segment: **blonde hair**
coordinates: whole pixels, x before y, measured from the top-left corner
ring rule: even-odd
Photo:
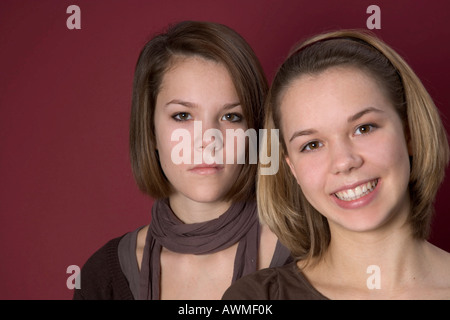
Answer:
[[[290,249],[295,257],[306,261],[319,260],[327,248],[331,237],[327,220],[306,199],[291,172],[285,160],[287,152],[280,123],[280,98],[288,85],[302,74],[316,74],[334,66],[344,66],[355,67],[366,72],[379,82],[392,103],[403,122],[406,136],[410,138],[412,150],[409,188],[412,210],[409,220],[414,238],[425,239],[429,237],[433,205],[437,191],[444,177],[449,158],[449,147],[445,130],[441,122],[439,112],[421,81],[404,59],[385,43],[370,32],[357,30],[340,30],[317,35],[295,46],[277,72],[269,92],[266,104],[265,128],[270,129],[275,128],[280,129],[281,148],[279,154],[280,169],[276,175],[260,175],[257,182],[257,198],[261,220],[266,223],[279,238],[282,243]]]

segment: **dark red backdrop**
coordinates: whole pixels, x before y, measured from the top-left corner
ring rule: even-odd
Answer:
[[[133,71],[140,50],[149,37],[170,23],[188,19],[214,21],[226,24],[241,33],[254,48],[270,80],[289,49],[295,42],[309,35],[335,28],[366,28],[367,6],[375,4],[381,8],[381,29],[375,32],[403,55],[421,78],[442,112],[446,128],[450,133],[450,92],[448,85],[450,48],[449,1],[374,0],[284,1],[263,0],[145,1],[130,0],[88,1],[1,0],[0,6],[0,299],[70,299],[73,292],[66,287],[68,265],[83,265],[92,252],[108,240],[149,222],[152,200],[139,192],[132,178],[128,155],[128,129]],[[450,179],[447,178],[437,200],[431,242],[450,252],[450,198]],[[74,3],[81,8],[81,30],[68,30],[66,8]]]

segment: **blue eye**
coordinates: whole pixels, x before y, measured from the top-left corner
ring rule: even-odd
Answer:
[[[360,126],[355,130],[355,134],[358,135],[368,134],[369,133],[376,129],[376,126],[372,124],[365,124]]]
[[[302,147],[301,152],[305,152],[314,151],[323,146],[323,144],[321,142],[317,141],[311,141]]]
[[[227,113],[220,119],[222,120],[232,122],[240,122],[242,120],[242,116],[238,114],[234,113]]]
[[[189,113],[183,112],[179,112],[181,113],[178,113],[172,116],[173,119],[177,121],[186,121],[192,119],[192,117]]]

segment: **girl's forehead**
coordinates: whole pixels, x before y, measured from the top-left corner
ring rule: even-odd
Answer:
[[[332,68],[319,74],[309,75],[303,75],[292,81],[290,85],[286,89],[280,100],[279,106],[280,106],[281,125],[290,123],[303,124],[308,126],[325,122],[342,121],[348,122],[349,117],[365,109],[371,107],[390,112],[395,111],[393,106],[389,99],[376,80],[365,72],[355,68]]]
[[[333,67],[316,74],[304,74],[297,77],[290,82],[281,93],[279,99],[281,106],[292,103],[302,106],[306,102],[328,100],[357,99],[364,100],[364,98],[370,99],[373,96],[378,96],[384,94],[381,87],[376,79],[362,70],[356,68],[342,67]]]

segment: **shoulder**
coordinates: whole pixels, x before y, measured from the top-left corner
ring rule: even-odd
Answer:
[[[100,276],[105,273],[100,271],[109,270],[114,264],[117,256],[117,251],[120,241],[125,235],[110,240],[100,248],[91,255],[82,268],[82,272],[87,276],[93,275]]]
[[[222,298],[224,300],[265,300],[276,299],[278,288],[278,279],[279,275],[278,268],[266,268],[243,277],[234,282],[225,292]]]
[[[283,266],[263,269],[252,274],[242,277],[229,287],[223,296],[223,300],[323,300],[328,299],[320,293],[311,285],[303,274],[298,268],[295,261]]]
[[[270,267],[275,267],[282,266],[289,263],[293,261],[290,250],[286,247],[279,241],[277,236],[272,232],[268,226],[263,224],[261,227],[261,234],[259,256],[259,260],[258,269],[262,269]]]
[[[147,225],[140,229],[137,235],[136,246],[136,256],[139,270],[141,269],[142,261],[144,253],[144,251],[149,225]]]
[[[81,288],[75,290],[73,298],[76,300],[79,299],[113,299],[117,298],[115,288],[123,289],[125,293],[128,285],[125,277],[121,270],[118,254],[118,246],[121,240],[126,234],[110,240],[100,248],[92,254],[83,266],[80,275],[80,280]]]
[[[263,269],[239,279],[227,289],[223,297],[224,300],[269,300],[286,299],[290,297],[286,295],[286,287],[298,285],[300,273],[297,268],[295,262],[292,262],[285,265],[277,267]]]
[[[447,271],[450,270],[450,253],[432,244],[428,243],[428,248],[430,253],[427,257],[427,260],[433,269],[431,282],[437,290],[435,291],[441,293],[443,297],[450,298],[450,273]]]

